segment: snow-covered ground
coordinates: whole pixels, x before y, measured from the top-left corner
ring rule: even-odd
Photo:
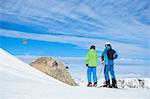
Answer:
[[[150,90],[148,89],[136,89],[138,88],[132,89],[126,89],[128,88],[122,89],[118,89],[98,88],[89,88],[81,86],[74,87],[70,86],[69,86],[54,79],[39,71],[35,69],[11,55],[2,49],[0,49],[0,99],[101,99],[99,98],[106,99],[149,99],[150,97]]]

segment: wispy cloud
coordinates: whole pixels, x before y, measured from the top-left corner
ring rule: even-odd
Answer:
[[[52,42],[57,42],[69,44],[73,44],[79,47],[84,49],[88,49],[90,45],[94,44],[95,46],[96,44],[97,50],[99,50],[103,51],[104,47],[104,42],[105,44],[106,40],[97,39],[93,38],[77,37],[73,36],[57,35],[38,34],[27,33],[16,31],[1,29],[0,34],[2,36],[6,37],[21,38],[25,38],[35,40],[45,41]],[[120,56],[120,57],[124,58],[123,57],[137,58],[137,56],[141,58],[141,59],[146,57],[146,53],[144,54],[140,52],[147,52],[148,55],[149,51],[145,48],[139,47],[131,44],[123,43],[119,42],[111,41],[112,45],[118,52]]]
[[[36,40],[46,41],[53,42],[70,43],[78,46],[82,48],[88,48],[91,44],[95,44],[101,50],[103,49],[103,45],[105,41],[111,41],[114,47],[120,51],[122,57],[145,57],[145,54],[142,53],[146,51],[149,55],[149,51],[147,51],[147,42],[150,46],[149,38],[150,40],[150,30],[149,19],[150,15],[148,13],[150,10],[149,4],[150,4],[149,0],[134,0],[136,1],[128,0],[115,1],[113,0],[100,0],[94,1],[88,0],[84,1],[78,0],[62,0],[64,1],[56,0],[24,0],[26,1],[20,0],[15,0],[11,1],[6,1],[8,2],[1,1],[3,5],[0,7],[1,21],[10,22],[16,23],[24,25],[27,23],[33,26],[34,25],[44,28],[48,34],[42,34],[38,33],[33,35],[32,30],[29,34],[23,32],[20,30],[17,31],[1,29],[0,33],[2,36],[20,38],[26,38]],[[51,33],[58,33],[62,35],[51,35]]]
[[[42,2],[39,0],[33,1],[35,0],[27,0],[22,3],[23,2],[19,0],[15,0],[12,2],[7,2],[3,3],[4,5],[0,8],[1,13],[5,16],[0,20],[18,22],[16,23],[22,22],[39,25],[48,29],[48,32],[59,32],[63,34],[74,34],[83,36],[88,35],[94,37],[101,37],[114,40],[119,39],[122,41],[126,40],[130,43],[134,41],[145,42],[146,36],[140,34],[143,33],[147,35],[148,35],[150,30],[149,26],[146,25],[141,23],[136,18],[137,17],[143,16],[149,17],[147,16],[141,11],[146,12],[144,11],[149,11],[149,8],[145,9],[142,10],[143,7],[147,6],[148,3],[147,0],[143,1],[144,2],[140,1],[131,2],[130,0],[124,1],[115,2],[115,3],[108,0],[102,2],[102,1],[91,2],[90,5],[88,2],[74,1],[70,1],[66,0],[59,2],[61,1],[54,0],[56,1],[51,1],[45,0]],[[140,15],[138,16],[138,9],[141,9],[140,11]],[[11,8],[12,6],[10,5],[15,5],[15,7]],[[131,14],[133,14],[136,13],[137,15],[135,16]],[[135,9],[131,8],[135,7]],[[123,5],[124,7],[121,6]],[[13,18],[14,15],[14,20]],[[69,28],[64,28],[67,27]]]

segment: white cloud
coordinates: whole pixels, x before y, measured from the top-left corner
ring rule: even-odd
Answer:
[[[56,0],[28,0],[22,1],[18,0],[14,0],[10,2],[3,2],[3,4],[0,8],[0,11],[3,16],[1,19],[3,21],[18,23],[22,25],[26,23],[33,25],[39,26],[45,29],[46,28],[49,33],[53,32],[54,33],[59,33],[63,35],[56,35],[58,36],[47,34],[48,35],[38,34],[32,34],[32,30],[30,34],[20,32],[1,29],[1,35],[9,37],[22,38],[26,38],[36,40],[55,42],[70,43],[78,46],[82,48],[89,48],[90,44],[94,44],[102,51],[105,40],[111,41],[114,47],[119,51],[122,56],[139,57],[147,55],[142,53],[145,52],[149,53],[146,48],[147,44],[150,45],[149,39],[150,31],[149,25],[141,23],[138,19],[143,18],[140,16],[144,16],[148,17],[149,15],[142,12],[149,12],[149,9],[143,9],[148,3],[148,1],[130,1],[132,0],[120,1],[114,2],[114,0],[108,0],[102,1],[98,0],[94,2],[89,0],[87,1],[73,0],[75,1],[62,0],[64,1]],[[86,17],[91,18],[89,20],[81,16],[82,15]],[[75,35],[73,36],[67,36],[69,35]],[[125,41],[127,43],[121,43]]]
[[[103,51],[105,40],[91,38],[79,37],[72,36],[58,35],[54,35],[38,34],[26,33],[22,32],[9,30],[1,29],[0,31],[0,35],[6,37],[21,38],[25,38],[35,40],[45,41],[52,42],[58,42],[62,43],[73,44],[79,47],[84,49],[88,49],[90,45],[94,44],[95,46],[96,44],[97,50],[99,50]],[[145,58],[147,54],[148,53],[150,52],[145,48],[140,47],[130,44],[123,43],[111,41],[113,48],[115,48],[118,52],[120,56],[120,57],[133,58],[139,57],[140,58]],[[147,52],[147,53],[143,53],[143,52]]]
[[[22,1],[16,0],[12,1],[14,2],[7,2],[4,6],[0,11],[1,12],[5,14],[8,14],[9,18],[3,17],[5,18],[1,20],[17,21],[16,20],[10,18],[13,16],[17,16],[15,17],[20,19],[18,20],[32,24],[41,25],[39,26],[45,27],[49,29],[49,32],[59,32],[63,34],[75,34],[77,29],[79,32],[77,33],[83,36],[86,35],[98,37],[102,37],[115,40],[116,39],[123,39],[122,36],[123,35],[131,41],[132,40],[139,40],[139,42],[143,42],[144,38],[146,37],[139,34],[150,34],[150,30],[149,26],[144,25],[136,21],[138,20],[131,15],[129,15],[130,9],[131,11],[130,6],[126,5],[123,8],[121,5],[127,4],[131,0],[117,2],[105,1],[101,2],[99,1],[91,2],[91,5],[87,4],[87,2],[82,2],[77,5],[76,5],[75,1],[69,1],[65,0],[61,1],[61,2],[57,0],[53,1],[45,0],[41,2],[40,0],[35,0],[37,1],[31,0],[27,0],[22,3]],[[79,24],[74,23],[71,29],[64,29],[66,25],[65,26],[61,25],[56,25],[55,20],[60,21],[58,22],[66,23],[68,26],[73,23],[65,18],[69,18],[75,21],[80,23],[80,25],[85,27],[86,28],[82,29],[75,27],[79,25]],[[93,23],[93,21],[81,19],[80,13],[95,20]],[[139,9],[144,6],[145,2],[141,4],[137,3],[136,5],[140,5],[139,7],[134,10]],[[124,13],[128,13],[128,15],[124,17],[119,17]],[[89,29],[93,29],[93,32],[89,32]],[[136,4],[132,3],[133,7],[134,6]],[[82,33],[82,31],[84,31],[87,33]],[[11,5],[14,5],[12,9]]]

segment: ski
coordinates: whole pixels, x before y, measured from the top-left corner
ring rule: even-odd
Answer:
[[[97,86],[95,87],[98,88],[105,88],[116,89],[124,89],[122,88],[117,88],[119,87],[115,88],[111,86],[111,87]]]

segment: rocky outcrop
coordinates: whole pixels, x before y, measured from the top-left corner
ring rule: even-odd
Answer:
[[[37,59],[30,64],[30,65],[39,70],[42,72],[43,72],[48,75],[54,77],[54,78],[59,80],[67,84],[74,86],[78,85],[77,84],[72,78],[66,67],[65,67],[63,63],[50,57],[41,57]]]
[[[118,79],[117,81],[119,89],[120,88],[145,88],[149,89],[150,88],[149,84],[150,86],[150,82],[149,78],[128,78],[124,79]]]

